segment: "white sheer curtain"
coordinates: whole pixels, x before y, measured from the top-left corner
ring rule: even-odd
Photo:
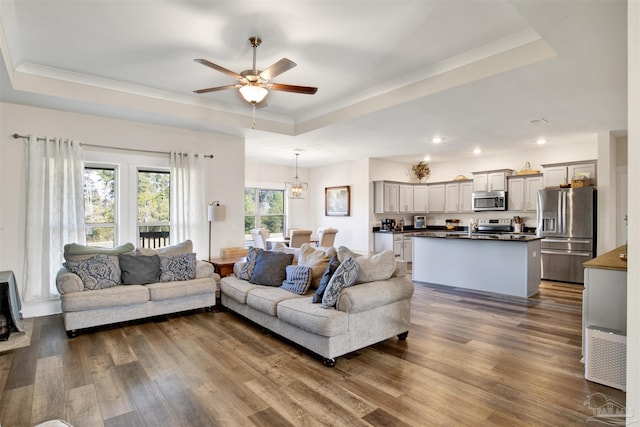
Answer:
[[[27,197],[26,210],[26,230],[23,295],[25,301],[35,301],[52,299],[58,296],[55,284],[55,277],[63,262],[63,246],[68,243],[85,243],[82,151],[79,143],[71,140],[51,139],[47,138],[43,141],[30,136],[26,144]]]
[[[172,245],[188,239],[192,240],[195,253],[206,254],[208,241],[207,234],[207,208],[204,196],[204,156],[195,154],[170,152],[170,171],[171,175],[170,190],[171,194],[170,201],[170,238]]]

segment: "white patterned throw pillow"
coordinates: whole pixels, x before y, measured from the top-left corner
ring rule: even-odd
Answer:
[[[181,281],[190,280],[195,278],[196,268],[196,257],[195,253],[188,253],[190,254],[185,254],[170,256],[160,256],[160,282]]]
[[[330,280],[324,293],[322,301],[322,308],[327,308],[334,307],[336,304],[341,290],[354,284],[356,281],[358,274],[359,267],[352,257],[349,257],[341,263]]]
[[[92,290],[103,289],[119,285],[120,281],[121,271],[119,265],[117,256],[101,254],[87,259],[75,262],[69,261],[63,264],[70,272],[74,273],[80,277],[86,290]]]

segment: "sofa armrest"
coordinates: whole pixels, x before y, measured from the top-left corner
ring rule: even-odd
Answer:
[[[391,277],[399,277],[406,276],[407,274],[407,262],[403,260],[396,259],[395,269]]]
[[[343,289],[340,294],[336,306],[337,310],[349,313],[355,313],[362,312],[399,301],[412,298],[414,287],[412,280],[406,276],[394,277],[381,281],[370,282],[354,285]]]
[[[203,278],[214,278],[219,283],[220,277],[216,272],[215,274],[214,268],[212,264],[208,262],[200,260],[196,260],[196,279]]]
[[[79,276],[62,267],[58,272],[56,276],[56,285],[58,292],[62,295],[67,293],[83,291],[84,287],[82,280]]]

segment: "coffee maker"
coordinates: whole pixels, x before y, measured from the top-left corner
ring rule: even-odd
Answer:
[[[395,219],[385,218],[383,219],[382,220],[382,230],[387,231],[394,231],[395,229]]]

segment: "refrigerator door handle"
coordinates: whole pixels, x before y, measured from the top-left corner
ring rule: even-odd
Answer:
[[[559,239],[545,238],[544,237],[543,242],[554,243],[570,243],[587,244],[591,243],[591,240],[586,240],[574,239],[568,238],[570,239]]]
[[[566,199],[567,195],[566,191],[562,191],[560,192],[561,196],[561,230],[563,235],[566,235],[567,231],[566,229],[567,227],[567,223],[566,225],[567,219],[567,203]]]

